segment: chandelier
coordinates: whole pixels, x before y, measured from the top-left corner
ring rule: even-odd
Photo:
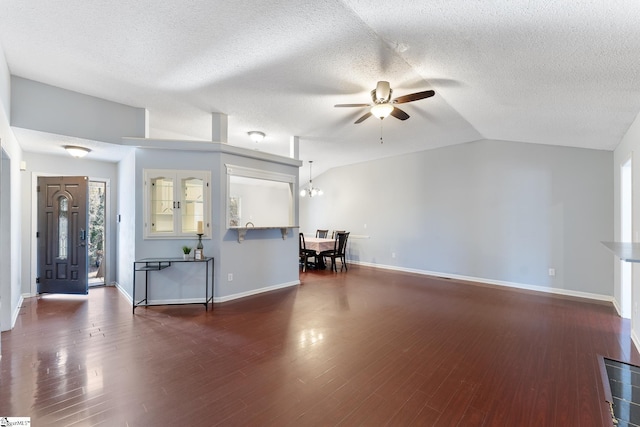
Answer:
[[[310,197],[319,196],[323,194],[322,190],[313,186],[311,177],[312,175],[312,165],[313,161],[309,161],[310,172],[309,173],[309,182],[308,187],[300,191],[300,196],[302,197],[306,197],[306,196]]]

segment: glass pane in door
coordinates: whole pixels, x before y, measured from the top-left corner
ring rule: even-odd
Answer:
[[[182,232],[195,234],[199,231],[197,227],[199,221],[204,221],[204,182],[201,178],[188,177],[181,180],[181,187],[183,198],[181,209],[182,221]]]
[[[60,196],[58,200],[58,260],[66,260],[68,253],[68,245],[69,241],[68,236],[68,200],[65,196]]]
[[[174,212],[173,187],[173,181],[171,178],[159,177],[151,180],[151,229],[155,232],[165,232],[170,233],[174,231]]]

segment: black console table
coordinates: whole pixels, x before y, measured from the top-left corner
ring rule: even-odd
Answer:
[[[205,300],[203,303],[207,312],[209,302],[213,303],[214,287],[214,257],[206,257],[200,260],[177,258],[147,258],[135,261],[133,264],[133,314],[137,306],[149,306],[148,300],[149,290],[149,271],[159,271],[171,267],[173,263],[190,263],[194,264],[205,263],[206,268],[205,273]],[[145,271],[145,297],[139,301],[136,301],[136,272],[141,272]],[[200,302],[192,303],[175,303],[159,304],[157,305],[178,304],[200,304]]]

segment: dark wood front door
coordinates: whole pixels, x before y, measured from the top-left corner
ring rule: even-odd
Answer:
[[[87,206],[88,196],[88,177],[38,177],[38,293],[88,294],[87,234],[88,212]]]

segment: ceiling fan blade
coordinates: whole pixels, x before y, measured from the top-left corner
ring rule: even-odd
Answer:
[[[394,107],[394,108],[390,114],[391,115],[397,118],[397,119],[404,120],[408,119],[410,116],[405,112],[397,107]]]
[[[435,92],[432,90],[427,90],[429,91],[424,91],[406,95],[397,98],[392,101],[397,104],[410,102],[426,98],[431,97],[435,95]]]
[[[333,106],[336,107],[367,107],[371,105],[369,104],[337,104]]]
[[[372,113],[370,112],[368,112],[362,116],[357,120],[354,123],[354,124],[358,124],[362,122],[372,115]]]

